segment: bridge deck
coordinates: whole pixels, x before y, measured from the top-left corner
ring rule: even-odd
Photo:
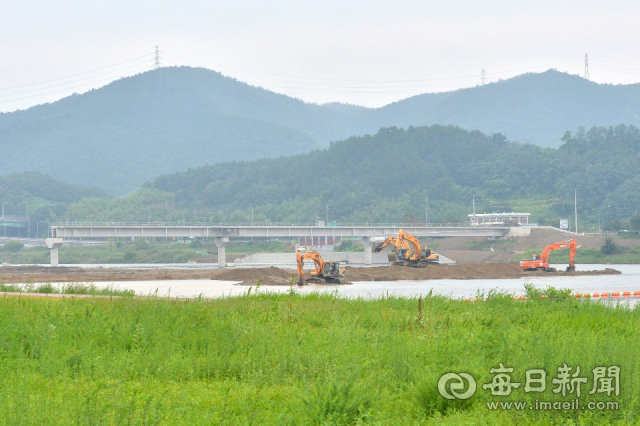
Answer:
[[[51,231],[54,238],[167,238],[271,237],[311,237],[315,236],[326,237],[385,237],[391,235],[397,235],[401,228],[418,237],[478,237],[497,238],[505,236],[510,227],[445,227],[407,226],[299,226],[295,225],[287,226],[232,226],[222,225],[218,226],[210,225],[152,225],[66,225],[52,226]]]

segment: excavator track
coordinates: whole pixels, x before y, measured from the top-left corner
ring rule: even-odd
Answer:
[[[313,278],[308,278],[305,280],[307,284],[341,284],[341,280],[337,278],[326,277],[322,278],[315,278],[311,277]]]

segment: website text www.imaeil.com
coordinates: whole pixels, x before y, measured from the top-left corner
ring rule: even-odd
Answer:
[[[541,368],[528,369],[524,373],[524,382],[515,382],[512,376],[514,368],[505,366],[500,362],[498,367],[491,368],[490,372],[493,376],[491,381],[482,385],[482,390],[490,392],[496,400],[486,402],[488,410],[619,410],[619,402],[613,399],[620,395],[620,366],[597,366],[583,373],[579,365],[570,366],[565,363],[558,367],[554,376],[550,377],[546,370]],[[478,384],[471,374],[463,372],[457,373],[449,372],[442,375],[438,382],[438,391],[443,398],[451,400],[457,399],[464,400],[472,398],[478,390]],[[537,398],[517,401],[504,399],[519,391],[529,395],[549,393],[553,398]]]

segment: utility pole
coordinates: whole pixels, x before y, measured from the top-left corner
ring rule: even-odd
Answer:
[[[428,199],[428,194],[427,194],[426,198],[426,202],[425,219],[425,224],[427,227],[429,223],[428,216],[428,210],[429,206]]]
[[[329,207],[327,203],[326,207],[325,224],[325,226],[328,226],[328,221]]]
[[[577,188],[575,188],[574,191],[574,207],[575,225],[575,229],[576,235],[578,232],[578,224],[577,205]]]
[[[6,238],[6,222],[4,222],[4,216],[5,218],[4,211],[4,205],[8,202],[3,202],[2,205],[2,212],[3,226],[3,230],[4,238]]]
[[[26,216],[28,229],[27,238],[30,238],[30,224],[28,212],[28,205],[27,201],[23,201],[24,205],[25,203],[26,212]]]
[[[588,59],[588,54],[585,54],[585,59],[584,68],[585,66],[584,73],[584,78],[588,80],[590,80],[589,72]]]

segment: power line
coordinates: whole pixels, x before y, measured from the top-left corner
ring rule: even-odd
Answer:
[[[235,66],[215,61],[208,61],[201,58],[195,59],[162,51],[157,44],[153,52],[127,60],[62,77],[0,89],[0,104],[22,100],[63,92],[70,92],[106,84],[113,80],[137,73],[160,68],[164,65],[204,67],[215,70],[226,76],[273,91],[295,96],[306,94],[379,94],[415,95],[421,93],[434,93],[444,90],[454,90],[477,85],[477,76],[465,75],[427,78],[391,79],[363,79],[289,74]],[[529,67],[492,72],[492,78],[497,79],[506,78],[524,73],[544,71],[539,67]],[[639,69],[632,63],[601,62],[604,67],[614,67],[621,72],[635,73]],[[580,64],[576,61],[568,61],[543,69],[572,69],[578,75]],[[481,69],[481,85],[490,83],[485,69]],[[589,79],[588,54],[585,54],[584,71],[585,78]]]
[[[22,85],[3,88],[0,87],[0,91],[6,91],[21,88],[38,85],[49,83],[55,81],[68,79],[76,77],[82,75],[91,73],[109,68],[112,68],[117,66],[144,58],[148,60],[150,53],[145,55],[141,56],[131,59],[119,62],[109,65],[98,68],[69,75],[68,76],[58,77],[51,79],[38,82],[30,83]]]
[[[68,76],[60,77],[38,82],[5,88],[0,88],[0,105],[7,104],[34,98],[41,98],[51,95],[62,93],[74,93],[78,91],[90,90],[97,87],[101,87],[123,77],[137,74],[141,72],[152,70],[152,64],[150,60],[153,54],[146,54],[131,59],[73,74]]]

